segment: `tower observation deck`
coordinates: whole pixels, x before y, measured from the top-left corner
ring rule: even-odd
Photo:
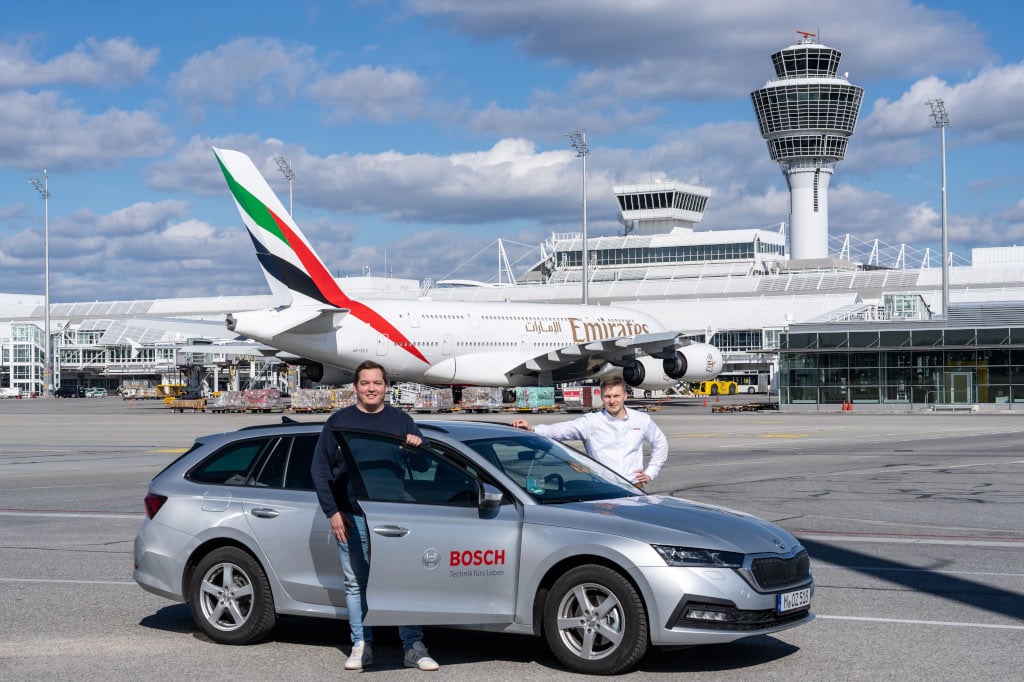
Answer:
[[[778,163],[787,180],[791,198],[790,235],[791,257],[795,259],[826,258],[828,254],[828,187],[836,162],[844,158],[849,136],[853,134],[864,90],[848,82],[846,74],[837,75],[841,51],[814,42],[815,34],[800,32],[803,37],[800,43],[788,46],[771,56],[777,78],[751,94],[762,137],[766,139],[771,158]]]

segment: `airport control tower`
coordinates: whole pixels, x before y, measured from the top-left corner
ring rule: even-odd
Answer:
[[[835,163],[845,157],[848,138],[854,131],[864,89],[848,83],[847,73],[837,76],[841,51],[814,42],[815,34],[798,32],[803,37],[799,44],[790,45],[771,56],[777,78],[751,94],[761,133],[766,140],[772,160],[778,162],[789,186],[791,198],[790,231],[790,252],[793,259],[828,258],[828,187]]]

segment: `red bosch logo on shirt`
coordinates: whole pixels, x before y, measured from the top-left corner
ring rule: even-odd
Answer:
[[[476,550],[452,550],[450,553],[450,566],[484,566],[505,565],[505,549],[492,549],[482,550],[478,549]]]

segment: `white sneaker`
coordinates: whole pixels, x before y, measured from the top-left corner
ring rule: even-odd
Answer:
[[[435,671],[439,669],[439,664],[429,655],[428,651],[422,641],[417,641],[413,645],[413,647],[405,652],[404,663],[406,667],[410,667],[417,668],[424,671]]]
[[[367,644],[363,641],[359,641],[353,645],[350,655],[346,661],[344,667],[347,670],[360,670],[365,666],[372,664],[372,650],[371,645]]]

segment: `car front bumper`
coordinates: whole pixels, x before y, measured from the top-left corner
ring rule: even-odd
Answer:
[[[657,566],[636,569],[635,579],[645,593],[645,600],[648,605],[651,643],[660,646],[687,646],[730,642],[746,637],[772,633],[807,623],[814,619],[809,606],[782,612],[778,611],[778,594],[799,589],[809,589],[813,595],[813,583],[809,581],[786,589],[763,593],[756,591],[732,569]],[[702,614],[712,619],[696,618],[694,614]]]

